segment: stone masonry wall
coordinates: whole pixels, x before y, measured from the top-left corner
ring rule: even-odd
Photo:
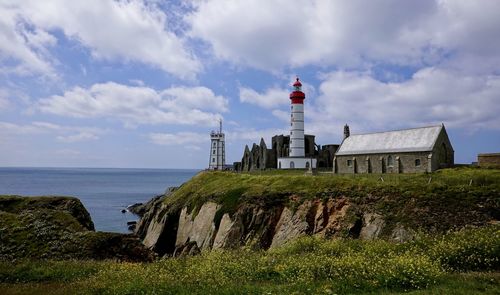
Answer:
[[[500,168],[500,153],[491,153],[487,154],[479,154],[478,157],[478,165],[481,167],[486,167],[490,168],[491,167]]]
[[[431,169],[429,161],[429,152],[416,152],[412,153],[403,153],[381,154],[366,154],[354,155],[336,156],[336,167],[334,167],[336,173],[418,173],[427,172]],[[388,160],[389,156],[392,156],[393,161],[393,165],[389,165]],[[416,159],[420,160],[420,165],[416,165]],[[348,160],[351,160],[352,165],[348,167]]]

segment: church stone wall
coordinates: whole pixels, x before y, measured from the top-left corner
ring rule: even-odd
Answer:
[[[334,170],[335,173],[346,174],[350,174],[357,173],[361,174],[366,173],[419,173],[431,171],[432,157],[429,158],[430,152],[414,152],[412,153],[398,153],[376,154],[344,155],[335,157]],[[390,164],[389,157],[390,155],[392,158],[392,165]],[[351,166],[348,165],[348,160],[350,160]]]
[[[454,151],[448,137],[446,131],[445,133],[444,128],[439,135],[434,146],[432,153],[432,171],[443,168],[448,168],[453,167],[454,163]]]

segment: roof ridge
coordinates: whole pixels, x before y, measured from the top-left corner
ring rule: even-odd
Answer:
[[[444,125],[440,124],[442,125],[434,125],[419,127],[408,128],[404,129],[400,129],[383,131],[372,132],[355,134],[351,134],[349,137],[353,136],[364,135],[373,134],[388,133],[393,132],[410,130],[419,129],[430,128],[437,127],[441,127]]]

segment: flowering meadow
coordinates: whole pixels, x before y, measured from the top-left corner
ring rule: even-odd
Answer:
[[[113,261],[62,261],[48,260],[0,262],[0,288],[3,294],[222,294],[320,294],[372,293],[396,294],[410,292],[418,294],[456,294],[487,293],[496,294],[500,293],[500,226],[493,225],[481,228],[468,228],[443,235],[433,236],[422,235],[409,242],[398,244],[381,240],[367,241],[352,239],[326,240],[314,237],[301,238],[281,247],[265,251],[258,251],[246,249],[204,252],[200,255],[180,258],[163,258],[151,263],[132,263]]]

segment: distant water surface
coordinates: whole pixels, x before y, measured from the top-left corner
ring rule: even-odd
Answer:
[[[133,214],[129,213],[122,214],[120,210],[131,204],[149,201],[153,196],[161,194],[169,187],[178,186],[195,175],[200,170],[162,169],[119,169],[97,168],[0,168],[0,195],[13,195],[34,196],[47,195],[74,196],[79,198],[90,213],[97,231],[127,232],[126,221],[138,220]]]

